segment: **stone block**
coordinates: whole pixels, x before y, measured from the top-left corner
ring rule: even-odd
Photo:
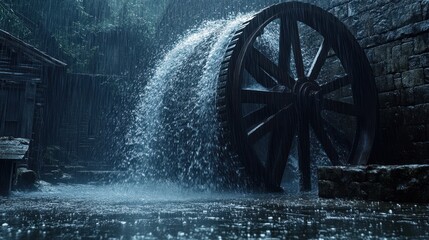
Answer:
[[[318,184],[319,197],[326,198],[336,198],[338,194],[338,186],[335,182],[327,180],[320,180],[319,179]]]
[[[338,181],[319,180],[319,196],[323,198],[335,198],[362,199],[376,201],[389,201],[402,202],[425,203],[429,203],[429,165],[412,165],[386,166],[375,165],[371,166],[360,166],[338,167],[323,167],[328,171],[335,168],[343,172],[343,178]],[[366,172],[367,180],[362,182],[358,181],[348,181],[354,178],[346,175],[351,175],[357,171],[361,171]]]
[[[420,56],[412,56],[410,57],[409,58],[409,69],[416,69],[421,67],[421,63],[420,59],[421,60]]]
[[[358,14],[361,10],[362,9],[358,7],[356,1],[352,1],[352,2],[348,4],[348,16],[354,16]]]
[[[397,5],[401,5],[391,10],[390,16],[389,16],[392,20],[392,24],[394,28],[396,28],[404,26],[413,23],[419,22],[423,20],[423,18],[421,14],[421,6],[419,2],[418,1],[412,2],[405,1],[401,1],[400,4],[395,4]]]
[[[402,63],[401,61],[403,58],[401,51],[401,45],[395,45],[397,46],[393,46],[391,51],[392,55],[391,63],[387,65],[388,69],[388,72],[391,73],[399,72],[403,69],[401,68],[405,69],[408,67],[408,63]]]
[[[421,55],[420,56],[420,66],[424,68],[429,67],[429,53],[425,53]]]
[[[388,74],[388,75],[376,77],[375,80],[375,84],[376,82],[378,92],[387,92],[395,90],[395,85],[392,74]]]
[[[365,182],[363,183],[362,184],[362,188],[365,189],[365,190],[367,194],[367,200],[370,200],[375,201],[381,199],[382,195],[382,191],[383,189],[381,185],[377,183]]]
[[[390,42],[407,38],[408,37],[412,37],[418,34],[424,33],[425,32],[429,30],[429,19],[424,21],[407,25],[380,35],[379,39],[383,42]]]
[[[423,53],[425,54],[415,55],[410,57],[409,60],[409,67],[410,69],[425,68],[429,67],[429,53]]]
[[[415,87],[413,92],[415,101],[416,104],[429,103],[429,84],[425,84],[420,86]]]
[[[402,42],[401,49],[401,54],[405,56],[410,56],[414,54],[414,45],[413,41],[408,41],[403,43]]]
[[[391,44],[384,44],[373,48],[374,52],[374,61],[377,62],[383,62],[387,60],[387,59],[391,59],[392,55],[392,49],[393,45]]]
[[[419,142],[427,140],[426,131],[426,126],[424,125],[414,125],[412,126],[407,126],[406,129],[411,139],[410,140],[414,142]]]
[[[402,73],[402,83],[405,88],[417,86],[424,84],[424,74],[423,69],[415,69],[413,70],[407,71]]]
[[[400,105],[405,106],[414,105],[415,103],[414,88],[406,88],[408,89],[404,89],[400,90]]]
[[[409,198],[412,197],[414,202],[421,202],[420,192],[422,189],[422,184],[419,180],[415,178],[410,178],[412,179],[407,179],[407,181],[403,183],[397,185],[395,191],[396,198],[400,201],[403,202],[409,201]]]
[[[424,78],[426,83],[429,83],[429,68],[425,68],[424,71]]]
[[[358,199],[367,199],[368,195],[367,197],[368,193],[365,190],[364,186],[359,182],[351,182],[347,190],[347,194],[345,197],[345,198]]]
[[[392,48],[392,59],[394,68],[393,70],[397,72],[402,72],[408,70],[409,70],[409,57],[413,55],[414,42],[410,41],[402,43],[399,49],[397,47]]]
[[[429,116],[429,104],[419,104],[421,105],[409,106],[402,108],[404,120],[404,124],[409,125],[415,125],[424,124],[429,121],[428,120]]]
[[[347,18],[342,22],[347,25],[349,29],[352,33],[357,39],[362,39],[370,36],[370,31],[369,27],[372,25],[370,16],[369,16],[367,12],[364,16],[352,16]]]
[[[353,182],[365,182],[366,180],[366,173],[363,169],[357,168],[345,168],[344,170],[344,174],[342,175],[346,175],[350,176],[350,181]]]
[[[331,11],[335,16],[341,20],[342,20],[348,17],[348,9],[347,4],[345,4],[338,6],[334,7]]]
[[[342,5],[347,5],[346,3],[350,2],[352,0],[338,0],[334,1],[325,1],[327,2],[321,1],[320,3],[321,5],[320,6],[324,7],[326,9],[331,9],[337,6]],[[319,5],[319,2],[318,3]]]
[[[372,169],[368,169],[367,172],[366,177],[367,175],[367,181],[370,183],[375,183],[379,181],[378,178],[378,173],[377,171]]]
[[[380,35],[371,35],[373,36],[369,36],[360,40],[360,44],[362,47],[363,48],[368,49],[366,48],[371,48],[383,43],[384,42],[385,42],[382,36]]]
[[[401,74],[396,74],[394,76],[394,82],[395,88],[399,90],[399,89],[403,89],[402,79]],[[397,76],[399,75],[399,77]]]
[[[386,70],[385,63],[383,62],[381,63],[377,63],[372,65],[373,73],[375,77],[384,75],[386,74]]]
[[[429,33],[425,33],[420,35],[416,37],[415,36],[414,45],[414,52],[417,54],[429,51]]]
[[[393,91],[380,93],[378,94],[379,100],[379,104],[380,108],[390,108],[395,106],[399,106],[401,102],[400,94],[401,93],[397,90]]]
[[[388,15],[380,13],[376,13],[372,16],[374,19],[374,23],[372,27],[372,34],[377,34],[389,31],[392,27],[393,25],[392,20]]]
[[[321,180],[340,181],[338,180],[342,179],[342,170],[338,168],[336,169],[320,167],[319,169],[318,167],[318,179]]]
[[[423,19],[429,19],[429,0],[422,0],[421,4],[422,4]]]

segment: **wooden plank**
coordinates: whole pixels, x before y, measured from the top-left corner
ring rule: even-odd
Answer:
[[[12,160],[16,161],[25,160],[24,157],[26,155],[0,155],[0,161],[8,160]]]
[[[10,149],[9,152],[20,151],[26,151],[28,149],[28,145],[24,145],[22,144],[18,145],[6,144],[2,144],[4,145],[0,145],[0,152],[5,152],[6,150],[4,149]]]
[[[31,72],[22,72],[6,70],[7,71],[1,71],[0,69],[0,76],[13,76],[20,77],[33,78],[40,77],[40,75],[29,73]]]
[[[30,73],[34,74],[41,75],[42,72],[40,67],[35,66],[21,65],[5,65],[0,63],[0,71],[3,72],[7,72]]]
[[[29,76],[10,75],[12,74],[6,75],[0,74],[0,80],[7,81],[18,81],[22,82],[29,81],[41,81],[41,77]]]
[[[28,139],[18,138],[4,137],[0,137],[0,160],[24,160],[25,154],[27,153],[29,146],[29,141]]]
[[[20,150],[20,149],[24,150],[28,149],[28,146],[30,145],[20,144],[1,144],[0,147],[2,149],[9,148],[7,149],[13,149]],[[14,150],[10,150],[12,151]]]

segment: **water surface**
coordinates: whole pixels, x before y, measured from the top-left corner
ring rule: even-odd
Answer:
[[[396,239],[410,238],[415,239],[429,239],[429,205],[419,205],[337,200],[319,200],[315,194],[299,195],[197,191],[182,188],[176,184],[160,183],[136,186],[130,185],[111,185],[105,186],[83,185],[44,185],[40,191],[31,193],[15,193],[9,198],[0,198],[0,239],[98,239],[102,238],[119,239],[216,239],[242,238],[317,239],[377,239],[381,238]]]

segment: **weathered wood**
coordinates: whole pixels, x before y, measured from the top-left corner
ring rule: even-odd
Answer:
[[[24,42],[8,33],[8,32],[1,30],[0,31],[0,41],[4,42],[4,45],[10,46],[10,47],[18,49],[23,52],[23,53],[40,62],[45,65],[63,67],[67,66],[67,64],[56,59],[37,49],[31,45]]]
[[[0,78],[4,80],[9,80],[28,81],[40,81],[40,75],[33,74],[29,73],[11,72],[0,71]]]
[[[0,63],[0,71],[3,72],[25,73],[30,73],[39,76],[41,75],[41,66],[39,65],[29,65],[25,64],[13,65],[9,65],[2,63]]]
[[[27,153],[29,146],[29,140],[27,139],[20,138],[0,137],[0,161],[4,161],[13,160],[17,161],[20,160],[24,160],[25,154]]]

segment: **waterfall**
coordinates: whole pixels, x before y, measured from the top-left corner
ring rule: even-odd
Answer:
[[[240,15],[232,19],[209,21],[191,30],[172,47],[155,66],[151,77],[140,96],[140,101],[134,112],[134,123],[127,134],[127,145],[131,147],[125,164],[129,171],[129,180],[139,182],[157,180],[177,181],[194,186],[210,187],[229,180],[218,170],[224,166],[226,159],[218,159],[217,151],[218,145],[218,127],[216,115],[215,100],[217,77],[225,50],[235,32],[250,15]]]

